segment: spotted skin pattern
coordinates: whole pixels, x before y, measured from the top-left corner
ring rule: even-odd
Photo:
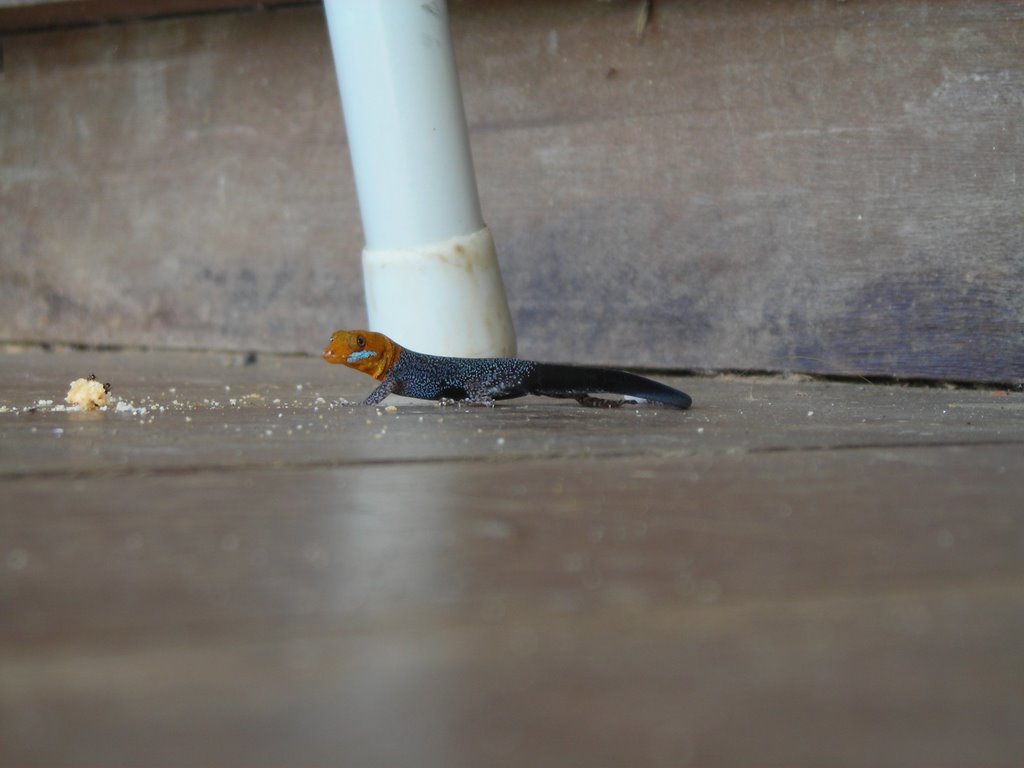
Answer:
[[[462,402],[481,405],[493,405],[495,401],[519,397],[530,394],[573,399],[583,405],[594,407],[618,407],[624,401],[593,397],[592,393],[619,394],[658,402],[677,409],[689,408],[692,400],[685,393],[641,376],[622,371],[598,368],[541,363],[513,358],[459,358],[428,355],[405,349],[383,334],[360,330],[334,332],[322,356],[329,363],[342,364],[370,375],[382,382],[361,404],[376,405],[392,394],[427,400]]]

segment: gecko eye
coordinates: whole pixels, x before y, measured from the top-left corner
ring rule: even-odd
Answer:
[[[360,349],[364,348],[366,343],[365,338],[361,335],[357,335],[355,340],[356,344]]]

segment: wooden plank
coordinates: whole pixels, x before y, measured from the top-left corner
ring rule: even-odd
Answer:
[[[388,765],[682,765],[860,765],[867,754],[876,765],[1012,765],[1024,758],[1021,730],[1022,643],[1024,453],[991,446],[762,453],[682,458],[441,463],[303,470],[221,472],[3,481],[4,620],[0,630],[0,756],[5,764],[61,766],[178,762],[259,765],[320,765],[343,753],[347,764]]]
[[[1024,759],[1021,729],[1024,631],[1024,409],[1019,392],[866,386],[801,380],[722,377],[686,380],[696,405],[686,414],[652,409],[594,410],[536,401],[487,409],[335,409],[317,398],[364,393],[368,379],[309,358],[198,353],[55,351],[11,347],[0,359],[0,765],[87,766],[164,763],[313,766],[343,758],[350,765],[861,765],[1016,765]],[[68,379],[91,370],[114,383],[114,392],[149,407],[148,413],[67,413],[36,402],[59,397]]]
[[[717,367],[743,366],[971,378],[984,368],[993,379],[1024,377],[1020,284],[1024,276],[1024,203],[1019,105],[1024,87],[1024,54],[1013,38],[1021,7],[933,3],[924,14],[899,4],[823,7],[704,4],[660,4],[656,23],[640,46],[631,37],[627,10],[551,9],[546,17],[507,7],[506,25],[524,28],[514,42],[499,46],[500,32],[467,38],[469,70],[463,77],[473,124],[487,126],[476,146],[486,208],[514,219],[507,232],[501,215],[495,228],[514,269],[508,279],[517,317],[525,314],[546,354],[565,346],[558,328],[573,327],[572,354],[612,361],[620,353],[652,366],[667,355]]]
[[[283,624],[280,637],[264,640],[245,634],[223,643],[153,644],[121,649],[3,657],[3,757],[18,765],[95,766],[153,761],[222,764],[320,766],[344,754],[346,764],[406,766],[489,765],[691,765],[857,766],[869,755],[874,765],[1016,765],[1024,753],[1019,730],[1011,725],[1020,718],[1020,594],[982,590],[970,596],[929,595],[861,597],[847,602],[751,606],[733,611],[685,606],[637,617],[632,611],[594,616],[501,616],[468,626],[355,629],[306,636]]]
[[[358,248],[360,225],[341,132],[339,107],[321,9],[183,19],[10,38],[3,87],[21,93],[2,96],[15,120],[0,144],[3,173],[0,202],[5,212],[1,335],[8,338],[85,340],[94,343],[135,341],[161,345],[236,347],[248,336],[252,347],[317,347],[330,328],[362,316]],[[285,71],[293,92],[284,100],[279,90]]]
[[[665,379],[691,393],[696,404],[686,413],[649,406],[609,410],[582,408],[571,402],[534,398],[501,403],[494,408],[441,408],[429,402],[390,410],[340,405],[341,398],[358,403],[374,384],[369,377],[313,359],[264,355],[256,365],[243,365],[239,356],[192,353],[25,353],[0,356],[0,478],[44,473],[56,482],[101,473],[176,472],[214,467],[224,468],[384,464],[405,461],[541,459],[548,456],[590,457],[725,454],[734,451],[769,452],[960,444],[1001,444],[1011,451],[1022,444],[1024,405],[1021,393],[870,386],[754,378]],[[113,384],[113,392],[135,410],[87,414],[59,411],[69,381],[92,373]]]
[[[1021,126],[1024,56],[1015,36],[1024,11],[1018,4],[960,2],[861,4],[658,3],[642,42],[635,37],[636,5],[624,3],[520,3],[497,1],[452,5],[457,52],[485,212],[497,239],[523,353],[540,358],[661,367],[782,369],[973,380],[1024,381],[1024,247]],[[331,327],[364,323],[358,262],[361,238],[321,10],[310,8],[9,37],[0,94],[7,118],[0,123],[0,337],[313,351]]]
[[[662,607],[836,601],[874,595],[936,595],[959,589],[1018,594],[1024,587],[1022,451],[993,445],[880,447],[856,450],[732,452],[727,455],[574,457],[568,450],[537,459],[415,461],[398,457],[388,465],[246,467],[226,468],[209,459],[188,471],[86,474],[56,483],[46,474],[2,481],[7,506],[0,520],[8,566],[1,587],[6,616],[0,641],[7,650],[57,650],[69,642],[119,648],[131,637],[154,643],[220,638],[248,630],[273,637],[282,622],[313,632],[376,626],[403,630],[403,619],[430,624],[470,621],[492,600],[514,615],[557,613],[560,597],[570,612],[583,614]],[[594,425],[612,441],[613,431]]]

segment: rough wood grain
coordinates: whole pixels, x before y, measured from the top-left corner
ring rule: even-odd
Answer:
[[[10,765],[81,766],[148,763],[320,766],[343,754],[348,765],[667,765],[864,765],[1014,765],[1024,757],[1022,673],[1021,453],[944,448],[836,453],[809,462],[799,453],[731,457],[724,460],[512,463],[95,479],[65,487],[26,481],[5,489],[4,537],[7,557],[2,585],[6,616],[0,637],[0,756]],[[736,492],[737,474],[751,478],[743,493]]]
[[[458,57],[485,214],[495,232],[523,353],[539,358],[664,367],[785,369],[962,379],[1024,380],[1024,147],[1024,50],[1019,39],[1024,7],[998,2],[788,3],[658,3],[642,42],[634,36],[635,3],[521,3],[493,0],[452,5]],[[361,238],[321,10],[315,7],[10,37],[4,41],[0,133],[0,337],[105,342],[314,350],[327,329],[363,322],[358,256]]]
[[[1024,763],[1024,556],[1024,394],[721,377],[687,381],[697,401],[690,412],[581,409],[572,403],[501,405],[493,409],[328,409],[315,396],[330,387],[355,396],[369,379],[313,360],[262,355],[256,363],[205,353],[6,351],[0,362],[0,766],[198,765],[537,766],[1004,766]],[[168,410],[149,414],[26,412],[20,406],[56,396],[70,375],[89,370],[111,378],[122,397],[162,399]],[[265,395],[236,407],[222,401],[253,392]]]

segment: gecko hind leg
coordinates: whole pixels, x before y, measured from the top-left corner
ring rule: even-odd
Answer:
[[[574,395],[574,399],[581,405],[585,407],[606,408],[619,408],[624,404],[625,400],[616,400],[597,397],[588,394]]]

